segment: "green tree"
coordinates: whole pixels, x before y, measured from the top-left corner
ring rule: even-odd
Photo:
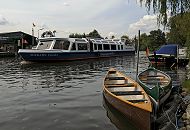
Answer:
[[[146,50],[147,47],[149,47],[149,42],[150,44],[149,39],[149,38],[147,34],[146,33],[142,33],[144,34],[141,34],[140,38],[140,42],[139,49],[142,50]]]
[[[154,30],[150,32],[149,39],[149,43],[147,44],[151,45],[151,50],[156,50],[157,49],[162,45],[166,44],[166,42],[165,33],[163,32],[159,29],[158,30]]]
[[[133,41],[128,37],[130,36],[124,35],[120,37],[122,38],[120,39],[125,39],[125,44],[130,44],[135,42],[131,42]]]
[[[41,36],[42,38],[47,37],[54,37],[55,36],[53,32],[51,31],[46,31],[44,32],[43,32]]]
[[[76,34],[73,33],[69,35],[69,38],[86,38],[86,37],[85,33],[81,34],[75,33]]]
[[[141,34],[140,41],[140,50],[146,50],[147,46],[151,51],[157,50],[160,46],[165,44],[166,42],[165,33],[163,32],[159,29],[157,30],[155,30],[151,31],[149,35],[148,35],[145,33]]]
[[[95,38],[102,38],[100,34],[99,35],[98,31],[94,29],[94,30],[87,35],[88,37]]]
[[[180,44],[183,46],[185,45],[189,45],[189,43],[190,43],[188,39],[190,39],[190,27],[189,29],[190,23],[190,13],[185,13],[183,16],[179,15],[174,16],[169,19],[168,28],[170,32],[167,35],[168,42],[170,42]]]

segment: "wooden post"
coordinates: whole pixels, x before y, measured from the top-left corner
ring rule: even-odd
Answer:
[[[178,69],[179,57],[179,46],[177,44],[177,62],[176,60],[177,64],[176,62],[177,66],[177,70]]]
[[[32,47],[34,44],[34,29],[32,27]]]
[[[137,61],[136,74],[136,80],[137,82],[138,71],[139,57],[139,52],[140,38],[140,29],[138,32],[138,39],[137,52]]]

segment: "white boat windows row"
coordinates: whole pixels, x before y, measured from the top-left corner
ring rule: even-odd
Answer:
[[[40,50],[49,49],[58,49],[63,50],[82,51],[91,51],[96,50],[94,51],[103,50],[101,51],[106,50],[124,50],[124,44],[121,42],[115,42],[111,41],[109,42],[107,41],[96,40],[94,43],[93,40],[90,42],[86,41],[83,39],[79,39],[76,41],[75,39],[75,41],[67,39],[52,39],[54,40],[47,39],[49,40],[45,39],[47,40],[40,40],[38,46],[37,44],[37,49],[42,49]],[[111,45],[110,42],[113,43]]]
[[[123,48],[124,50],[123,45],[107,44],[94,44],[94,50],[123,50]]]
[[[113,41],[103,41],[99,42],[101,41],[95,41],[97,42],[91,41],[95,44],[114,44],[119,45],[117,44],[124,45],[124,43],[116,41],[115,42]]]

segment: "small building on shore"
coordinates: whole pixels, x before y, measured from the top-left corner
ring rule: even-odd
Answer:
[[[0,33],[0,53],[4,55],[7,53],[12,54],[17,54],[18,50],[22,48],[26,49],[29,48],[33,48],[31,47],[37,45],[36,39],[37,38],[29,34],[25,33],[21,31],[16,31],[18,32],[10,32],[4,33]]]

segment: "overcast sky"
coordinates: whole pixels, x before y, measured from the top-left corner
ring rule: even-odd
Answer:
[[[104,37],[111,35],[109,34],[119,37],[126,34],[131,37],[137,35],[139,29],[142,32],[148,33],[149,31],[158,29],[155,15],[148,15],[147,9],[145,7],[141,7],[137,0],[3,0],[0,5],[0,32],[21,31],[31,34],[32,27],[32,23],[35,23],[36,27],[34,28],[36,37],[39,29],[44,28],[42,32],[46,30],[57,30],[57,36],[61,36],[65,37],[72,33],[88,33],[95,29]]]

